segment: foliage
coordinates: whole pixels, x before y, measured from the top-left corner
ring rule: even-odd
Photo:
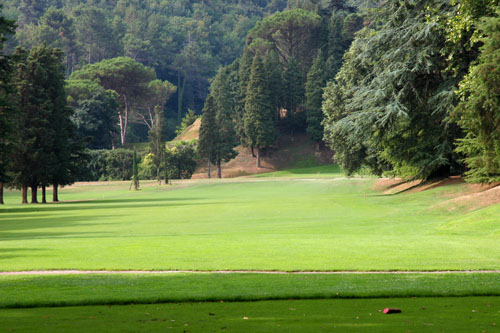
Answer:
[[[274,124],[274,113],[265,77],[264,67],[260,57],[257,53],[253,60],[249,82],[245,102],[244,126],[246,136],[250,143],[251,147],[261,148],[265,148],[271,145],[276,140],[276,130]]]
[[[134,149],[133,155],[132,176],[132,184],[134,188],[134,190],[139,190],[139,179],[138,160],[136,151]]]
[[[422,179],[461,171],[458,157],[454,152],[454,140],[461,135],[456,125],[446,120],[455,103],[454,88],[460,78],[445,74],[448,64],[446,55],[440,52],[445,41],[445,30],[427,9],[431,7],[444,14],[453,8],[445,1],[392,1],[382,10],[386,21],[378,31],[372,33],[368,30],[356,40],[337,79],[338,85],[332,82],[327,89],[331,99],[325,99],[324,110],[327,117],[325,121],[325,138],[335,152],[335,159],[352,173],[362,165],[369,165],[377,174],[389,167],[396,173],[408,179]]]
[[[118,99],[118,94],[112,90],[106,90],[94,81],[86,80],[68,80],[66,83],[66,91],[68,95],[68,104],[73,108],[74,112],[72,116],[72,120],[76,127],[77,134],[88,141],[88,147],[91,149],[107,149],[111,148],[117,144],[119,132],[117,127],[118,119],[117,115],[120,107]]]
[[[185,142],[181,141],[173,146],[166,149],[165,154],[165,166],[167,173],[169,179],[190,179],[196,168],[197,164],[196,160],[197,158],[196,144],[191,142]]]
[[[199,117],[200,116],[197,116],[193,110],[189,109],[182,120],[180,125],[177,127],[175,131],[176,135],[180,135],[185,132],[187,128],[195,122]]]
[[[119,96],[119,100],[121,109],[118,115],[120,130],[120,141],[123,146],[126,142],[127,133],[129,120],[135,105],[145,104],[141,99],[151,93],[149,84],[157,78],[153,69],[147,67],[129,57],[118,57],[83,67],[82,70],[73,73],[70,78],[74,80],[91,80],[101,85],[104,89],[115,91]]]
[[[88,153],[89,158],[86,166],[87,174],[79,180],[92,181],[119,180],[130,180],[133,175],[133,158],[134,150],[116,149],[114,150],[89,150]]]
[[[17,127],[14,152],[12,158],[12,171],[15,175],[14,185],[24,187],[30,186],[34,195],[31,201],[36,202],[36,188],[40,185],[63,185],[72,183],[77,176],[81,153],[81,146],[74,138],[74,129],[71,119],[71,110],[67,105],[64,83],[64,70],[61,51],[57,49],[52,49],[43,45],[28,52],[22,49],[17,49],[14,58],[16,62],[15,84],[17,89],[16,101],[19,112],[16,122]]]
[[[0,183],[7,181],[7,172],[9,165],[9,157],[12,146],[12,139],[14,122],[13,119],[15,110],[12,107],[12,99],[14,88],[12,85],[12,67],[4,53],[0,51],[0,134]],[[2,50],[9,35],[13,34],[15,27],[14,22],[8,20],[4,17],[0,15],[0,50]],[[2,8],[0,5],[0,12]]]
[[[500,106],[500,75],[497,67],[500,62],[500,41],[498,37],[500,32],[500,8],[495,16],[485,18],[477,25],[483,36],[480,40],[483,44],[480,55],[475,65],[471,67],[468,76],[461,82],[459,94],[461,99],[455,114],[459,124],[466,133],[465,137],[459,140],[457,150],[465,155],[465,162],[468,168],[466,175],[470,181],[482,183],[500,181],[500,116],[499,112]]]
[[[156,106],[154,112],[155,110],[155,120],[153,126],[149,132],[150,144],[150,151],[152,155],[152,161],[155,167],[156,171],[156,178],[161,184],[161,170],[165,168],[165,139],[164,135],[165,129],[165,121],[162,113],[159,106]]]

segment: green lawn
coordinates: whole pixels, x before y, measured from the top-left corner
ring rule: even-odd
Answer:
[[[225,303],[188,303],[118,306],[97,306],[54,308],[10,309],[0,311],[0,326],[3,331],[80,332],[143,332],[147,331],[202,332],[342,332],[350,331],[363,332],[496,332],[500,324],[500,297],[469,297],[467,298],[431,298],[328,300],[299,300]],[[384,315],[380,312],[386,307],[396,307],[402,310],[401,314]]]
[[[147,186],[138,192],[128,191],[129,183],[80,186],[61,190],[62,200],[90,200],[57,204],[20,206],[18,192],[7,192],[6,205],[0,209],[0,271],[57,269],[230,270],[435,270],[500,269],[500,205],[465,214],[459,210],[453,213],[429,208],[449,198],[450,193],[462,191],[464,187],[459,185],[439,188],[420,193],[385,196],[371,190],[374,179],[312,178],[314,173],[307,179],[274,178],[219,181],[180,182],[173,186]]]
[[[62,204],[19,205],[19,192],[7,191],[5,206],[0,208],[0,271],[73,269],[88,270],[260,270],[301,271],[496,270],[500,268],[500,204],[468,213],[460,209],[450,212],[432,207],[466,190],[463,185],[446,186],[419,193],[385,195],[372,191],[373,177],[345,179],[337,167],[321,166],[283,171],[246,179],[183,181],[160,187],[145,181],[140,192],[128,191],[129,182],[81,184],[61,190]],[[500,324],[500,297],[500,277],[497,273],[465,274],[290,274],[284,275],[254,274],[174,273],[161,275],[127,274],[102,275],[0,276],[0,330],[33,331],[85,331],[90,327],[98,331],[165,331],[208,332],[226,330],[235,332],[298,331],[302,332],[333,331],[492,331]],[[403,308],[403,314],[384,316],[378,311],[388,306]],[[220,300],[215,303],[188,303]]]
[[[15,276],[0,276],[0,308],[118,304],[202,301],[243,301],[334,298],[411,297],[434,296],[500,296],[500,274],[466,274],[462,273],[446,274],[386,274],[286,275],[254,274],[194,274],[177,273],[163,275],[99,275]]]

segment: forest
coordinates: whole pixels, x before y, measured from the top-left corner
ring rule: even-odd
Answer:
[[[499,75],[496,67],[499,61],[499,1],[412,0],[360,1],[328,0],[217,1],[159,0],[135,1],[11,0],[4,3],[0,25],[2,48],[0,110],[0,194],[4,185],[22,189],[24,203],[30,187],[35,203],[37,188],[42,188],[45,203],[45,186],[54,185],[53,200],[57,201],[57,187],[79,180],[130,179],[137,159],[131,150],[125,150],[128,143],[149,142],[149,153],[140,161],[145,176],[163,179],[191,176],[197,160],[202,158],[217,166],[219,177],[221,164],[235,157],[235,146],[242,145],[251,150],[259,168],[261,154],[274,145],[279,135],[305,132],[320,146],[327,145],[334,153],[334,161],[349,175],[365,170],[375,175],[398,176],[410,180],[463,174],[472,182],[488,183],[500,180],[500,150]],[[202,118],[198,147],[184,143],[165,149],[165,141],[174,137],[176,130],[190,123],[200,113]]]

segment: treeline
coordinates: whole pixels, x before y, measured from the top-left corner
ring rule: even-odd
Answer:
[[[84,143],[76,139],[74,126],[71,120],[72,109],[67,106],[63,60],[63,55],[60,50],[40,46],[29,51],[19,48],[9,57],[1,55],[2,63],[0,101],[0,124],[2,130],[0,140],[0,203],[3,203],[3,188],[5,183],[22,190],[22,203],[28,203],[28,189],[31,188],[31,203],[37,203],[37,189],[42,187],[42,202],[46,203],[46,187],[53,185],[53,201],[58,201],[58,186],[73,183],[82,172],[81,167],[84,156]],[[4,43],[6,35],[13,31],[15,23],[0,18],[0,38]]]
[[[18,27],[14,36],[7,45],[10,53],[17,45],[29,49],[45,44],[49,47],[61,49],[64,53],[64,68],[67,77],[87,65],[118,57],[128,57],[149,68],[153,68],[161,80],[173,83],[177,88],[174,98],[170,99],[166,114],[167,135],[171,139],[184,114],[190,109],[200,112],[208,92],[209,82],[221,65],[228,65],[241,55],[246,34],[262,17],[283,10],[287,4],[286,0],[259,1],[253,0],[224,1],[220,0],[203,1],[181,0],[113,1],[38,0],[6,0],[3,12],[6,17],[17,22]],[[129,141],[138,142],[147,140],[149,128],[139,121],[132,121],[127,136]]]
[[[305,128],[314,140],[323,141],[334,151],[334,160],[350,174],[365,168],[378,175],[395,175],[410,179],[424,179],[463,173],[472,182],[500,181],[500,127],[498,63],[499,0],[479,2],[471,0],[454,1],[442,0],[391,0],[359,13],[345,1],[313,2],[302,1],[298,8],[275,14],[262,20],[248,33],[243,56],[232,64],[220,70],[211,87],[212,102],[206,104],[203,125],[217,129],[219,124],[209,125],[210,109],[216,109],[215,114],[230,111],[233,128],[242,144],[256,151],[258,165],[260,150],[272,145],[279,131],[295,131]],[[217,144],[229,142],[215,132],[199,140],[211,143],[201,151],[205,157],[216,160]]]
[[[427,0],[423,1],[390,1],[376,12],[371,24],[359,32],[349,51],[345,55],[343,67],[336,77],[329,83],[324,95],[323,110],[325,114],[325,140],[335,152],[334,159],[351,174],[364,167],[376,174],[394,174],[410,179],[425,179],[453,174],[466,174],[469,180],[475,182],[499,181],[498,119],[498,81],[495,81],[498,26],[498,0],[480,2],[465,0],[456,2]]]
[[[233,147],[238,143],[250,148],[256,159],[259,168],[262,150],[273,146],[279,131],[293,133],[307,130],[313,139],[319,143],[323,136],[322,92],[328,80],[336,75],[341,67],[344,53],[350,46],[356,32],[362,28],[365,22],[362,13],[344,1],[297,1],[293,7],[270,16],[257,23],[247,34],[243,55],[230,65],[220,69],[212,83],[210,93],[205,106],[200,134],[200,154],[218,166],[220,175],[220,163],[234,157]]]

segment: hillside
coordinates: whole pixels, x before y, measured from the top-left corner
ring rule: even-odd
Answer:
[[[306,134],[291,135],[285,134],[281,134],[274,146],[264,151],[261,162],[263,167],[259,169],[256,166],[256,159],[252,157],[251,150],[242,146],[235,147],[238,154],[236,158],[222,165],[222,174],[223,178],[230,178],[270,172],[292,168],[313,166],[327,164],[331,163],[332,152],[327,147],[321,147],[319,152],[316,151],[316,143],[309,139]],[[187,128],[185,132],[175,138],[173,141],[189,141],[198,139],[201,119],[198,120]],[[207,172],[208,168],[204,161],[198,167],[192,178],[199,179],[208,177]],[[216,168],[212,165],[212,177],[216,177]]]

